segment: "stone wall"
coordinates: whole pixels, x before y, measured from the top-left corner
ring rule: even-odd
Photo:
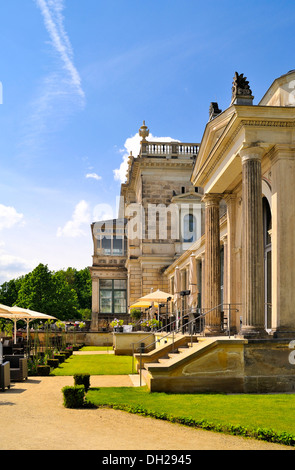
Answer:
[[[114,333],[113,336],[114,351],[116,355],[132,355],[133,351],[139,350],[141,343],[145,345],[145,351],[149,351],[149,350],[154,348],[155,337],[154,333],[138,332],[132,333]]]
[[[148,370],[143,373],[150,391],[158,392],[187,393],[295,393],[295,366],[289,362],[289,340],[281,340],[269,339],[263,340],[225,339],[221,338],[204,340],[203,347],[184,358],[180,355],[178,361],[171,365],[167,362],[165,366],[161,367],[157,364],[148,366]]]

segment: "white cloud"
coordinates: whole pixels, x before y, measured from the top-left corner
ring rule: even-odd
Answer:
[[[57,231],[57,237],[63,237],[61,236],[67,237],[74,238],[87,235],[89,237],[89,226],[91,222],[91,217],[88,203],[83,200],[77,204],[73,213],[72,219],[65,224],[63,228],[59,227]],[[87,225],[87,232],[85,229]]]
[[[30,261],[25,260],[25,259],[18,256],[10,255],[6,253],[2,253],[4,254],[0,254],[0,284],[11,279],[17,278],[26,274],[33,270],[36,266],[36,264]]]
[[[141,138],[138,133],[133,136],[129,138],[127,138],[125,142],[124,147],[121,151],[123,153],[122,162],[118,169],[113,170],[114,178],[116,180],[121,182],[119,183],[124,183],[126,180],[126,175],[128,167],[128,158],[131,152],[135,159],[139,155]],[[156,137],[150,134],[148,138],[148,142],[167,142],[178,141],[170,137]]]
[[[110,220],[116,218],[116,213],[112,206],[106,203],[102,203],[96,205],[93,210],[93,220],[96,221],[101,221]]]
[[[87,173],[85,177],[90,179],[101,180],[102,178],[102,177],[95,173]]]
[[[7,206],[0,204],[0,230],[5,229],[9,229],[19,223],[24,224],[23,218],[23,214],[17,212],[15,208],[13,207]]]
[[[35,261],[32,260],[28,261],[20,256],[12,255],[7,253],[7,252],[3,247],[5,246],[5,242],[1,241],[0,244],[0,284],[11,279],[19,277],[26,274],[32,270],[36,266]]]

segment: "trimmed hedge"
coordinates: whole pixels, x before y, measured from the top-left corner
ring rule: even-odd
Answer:
[[[74,381],[75,385],[84,385],[86,394],[90,387],[90,374],[75,374],[74,377]]]
[[[56,359],[49,359],[47,360],[47,364],[51,367],[55,368],[58,367],[59,363],[59,361],[56,357]]]
[[[50,365],[38,365],[37,368],[37,375],[40,376],[48,376],[50,373]]]
[[[64,399],[63,403],[66,408],[82,408],[84,405],[85,388],[84,385],[77,385],[75,386],[66,386],[62,388],[63,395]]]
[[[59,363],[63,363],[66,359],[66,355],[64,354],[54,354],[54,359],[58,359],[59,361]]]

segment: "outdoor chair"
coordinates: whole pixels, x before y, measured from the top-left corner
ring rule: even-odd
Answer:
[[[6,386],[9,390],[10,386],[10,364],[8,361],[0,365],[0,391],[1,389],[4,393]]]
[[[13,353],[13,351],[12,344],[13,344],[11,340],[5,339],[3,342],[3,353],[4,355],[8,354],[8,355]]]
[[[5,357],[5,361],[9,361],[10,365],[10,380],[14,382],[23,381],[24,379],[27,380],[28,376],[28,368],[27,359],[22,356],[16,355],[11,355],[7,356],[7,354]]]
[[[24,354],[24,342],[19,340],[14,344],[12,346],[12,354],[15,355],[15,354],[18,355]]]

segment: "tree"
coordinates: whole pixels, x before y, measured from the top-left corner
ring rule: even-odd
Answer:
[[[83,270],[76,271],[75,276],[75,289],[77,293],[79,304],[79,309],[90,309],[91,311],[92,305],[92,285],[91,276],[88,268],[81,269]]]
[[[11,281],[4,282],[0,287],[0,303],[11,307],[12,306],[16,303],[18,296],[18,292],[21,286],[22,280],[23,282],[23,277],[18,277],[20,278],[9,280]]]
[[[34,270],[23,277],[4,283],[0,288],[0,303],[10,306],[16,305],[33,310],[52,315],[61,320],[85,319],[91,317],[91,308],[92,288],[91,277],[88,268],[83,269],[79,271],[74,268],[69,268],[55,272],[51,272],[46,265],[40,263]]]
[[[47,265],[39,264],[33,271],[25,276],[18,293],[17,304],[20,307],[26,308],[53,315],[52,310],[54,302],[54,285],[52,279],[52,275]]]
[[[55,312],[55,316],[62,320],[69,320],[77,318],[77,311],[79,307],[78,298],[76,291],[71,286],[66,280],[63,272],[57,271],[59,272],[54,273],[52,277],[55,291],[53,311]]]
[[[78,298],[79,309],[91,309],[92,303],[92,285],[91,276],[88,268],[78,270],[74,268],[70,267],[66,270],[62,270],[58,271],[64,278],[71,288],[75,290]]]

